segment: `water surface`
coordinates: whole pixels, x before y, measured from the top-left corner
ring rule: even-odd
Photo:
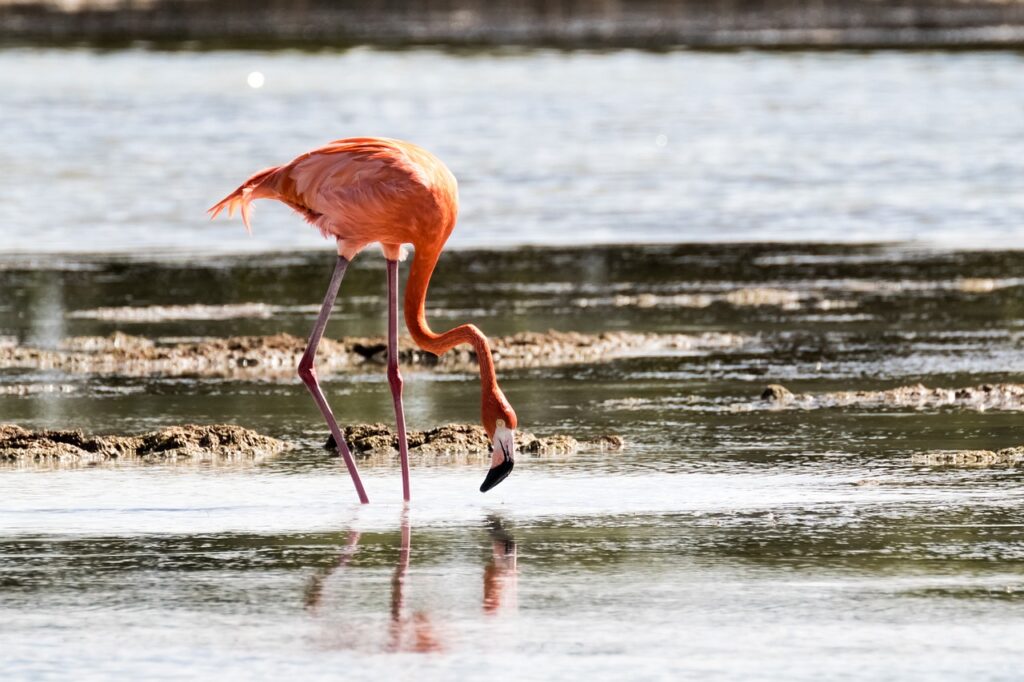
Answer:
[[[908,240],[988,247],[1022,246],[1024,204],[1024,56],[1012,53],[648,53],[629,51],[607,53],[538,51],[458,55],[432,50],[298,53],[41,50],[0,50],[0,252],[229,252],[328,247],[314,231],[281,206],[258,205],[255,236],[247,238],[237,222],[208,224],[203,211],[254,172],[340,137],[379,135],[412,140],[440,155],[460,179],[462,210],[454,246],[775,240],[849,242]],[[253,71],[265,76],[258,90],[246,84]]]
[[[623,452],[521,459],[511,478],[486,496],[476,491],[484,472],[472,466],[414,466],[413,505],[403,513],[397,466],[364,466],[371,506],[359,507],[339,461],[319,448],[326,431],[299,381],[97,376],[10,369],[0,372],[0,386],[58,384],[73,390],[21,396],[0,392],[0,418],[27,426],[132,432],[189,421],[238,423],[295,442],[297,449],[261,463],[223,467],[120,464],[101,467],[0,471],[0,666],[10,679],[175,678],[185,676],[328,679],[355,673],[401,679],[551,679],[553,669],[596,679],[1014,679],[1019,675],[1024,617],[1024,522],[1019,468],[931,468],[912,464],[913,454],[939,448],[996,448],[1022,444],[1017,412],[873,407],[778,411],[756,400],[764,384],[781,381],[794,390],[877,389],[913,383],[950,387],[1019,380],[1024,252],[950,251],[901,246],[702,245],[455,252],[444,255],[428,300],[436,328],[470,319],[492,334],[558,329],[738,333],[749,343],[707,353],[625,358],[594,365],[502,371],[502,382],[525,427],[538,433],[621,434],[629,444]],[[0,337],[46,346],[72,336],[120,331],[159,338],[307,332],[332,265],[330,253],[315,252],[175,261],[72,255],[0,259]],[[412,428],[476,418],[478,393],[473,374],[408,371],[407,410]],[[380,333],[384,319],[384,268],[376,256],[355,260],[328,335]],[[382,366],[327,379],[326,393],[343,421],[391,421],[390,402]],[[191,303],[212,306],[258,302],[274,308],[271,316],[122,323],[88,314],[100,308]],[[740,306],[736,291],[775,289],[780,305]]]

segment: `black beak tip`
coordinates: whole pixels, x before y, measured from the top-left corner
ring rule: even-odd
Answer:
[[[485,479],[480,487],[480,492],[483,493],[488,491],[496,486],[500,483],[511,473],[514,466],[514,460],[507,459],[500,464],[490,469],[487,474]]]

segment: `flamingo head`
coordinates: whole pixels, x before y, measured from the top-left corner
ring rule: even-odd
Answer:
[[[517,418],[515,412],[499,389],[495,387],[493,394],[485,397],[482,413],[484,427],[491,442],[491,467],[484,482],[479,489],[485,493],[506,478],[513,469],[515,456],[515,429],[517,425]]]

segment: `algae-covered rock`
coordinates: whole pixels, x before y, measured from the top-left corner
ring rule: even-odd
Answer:
[[[0,428],[0,462],[51,462],[88,464],[105,461],[138,459],[153,461],[206,461],[220,459],[250,459],[275,454],[287,449],[289,444],[235,425],[188,425],[168,427],[157,431],[134,436],[90,436],[79,430],[53,430],[31,431],[12,424],[2,424]]]
[[[490,451],[490,442],[482,426],[465,424],[448,424],[428,430],[408,432],[407,437],[410,454],[429,455],[463,454],[476,455],[488,455]],[[521,453],[536,455],[556,455],[573,454],[581,450],[618,450],[624,446],[623,439],[616,435],[604,435],[592,440],[582,441],[566,435],[540,437],[528,432],[516,432],[517,450]],[[357,455],[398,453],[398,442],[397,433],[384,423],[351,425],[344,427],[343,434],[352,452]],[[335,450],[334,436],[329,436],[325,445],[326,449]]]

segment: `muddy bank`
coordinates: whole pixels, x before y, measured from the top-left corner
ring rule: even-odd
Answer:
[[[157,431],[134,436],[92,436],[76,430],[31,431],[12,424],[0,424],[0,463],[34,463],[89,464],[115,460],[170,461],[190,461],[194,462],[248,460],[278,453],[290,448],[287,443],[235,425],[187,425],[170,427]]]
[[[482,426],[463,424],[449,424],[425,431],[412,431],[407,434],[410,455],[490,455],[490,442]],[[521,454],[536,455],[563,455],[586,451],[608,451],[621,450],[624,445],[623,439],[616,435],[605,435],[595,439],[580,441],[571,436],[559,435],[540,437],[528,432],[516,432],[517,451]],[[344,427],[343,434],[353,453],[361,456],[398,454],[398,435],[385,423],[355,425]],[[329,437],[324,447],[333,451],[335,446],[333,437]]]
[[[974,410],[1024,410],[1024,384],[985,384],[973,387],[955,388],[931,388],[918,384],[877,391],[844,391],[813,394],[794,394],[782,385],[772,383],[763,390],[760,397],[761,404],[772,408],[811,409],[852,406],[863,407],[937,408],[942,407],[957,407]]]
[[[558,2],[502,3],[462,0],[391,1],[356,0],[342,3],[316,0],[288,4],[269,0],[211,0],[184,3],[180,0],[88,0],[49,3],[43,0],[5,0],[0,3],[0,37],[9,41],[119,43],[127,41],[192,42],[208,47],[324,46],[437,44],[454,46],[513,45],[573,47],[848,47],[992,47],[1024,44],[1024,6],[1016,0],[902,0],[893,3],[868,0],[823,0],[813,3],[791,0],[740,3],[717,0],[679,3],[668,0],[634,0],[630,2]]]
[[[1018,446],[995,451],[985,450],[971,450],[939,451],[912,455],[912,463],[920,465],[935,466],[981,467],[1002,466],[1016,466],[1024,462],[1024,447]]]
[[[106,337],[74,337],[67,339],[55,350],[8,343],[0,345],[0,368],[18,368],[120,376],[194,376],[236,378],[277,378],[293,376],[307,340],[287,334],[192,340],[158,340],[116,333]],[[749,339],[736,334],[706,333],[697,335],[614,332],[591,334],[552,331],[545,333],[526,332],[490,340],[496,366],[499,370],[602,362],[619,357],[707,351],[736,348]],[[386,345],[382,338],[347,338],[336,340],[324,338],[318,351],[317,368],[321,376],[386,362]],[[476,371],[476,355],[469,346],[461,346],[440,357],[414,348],[410,339],[401,340],[400,360],[404,365],[448,371]]]

